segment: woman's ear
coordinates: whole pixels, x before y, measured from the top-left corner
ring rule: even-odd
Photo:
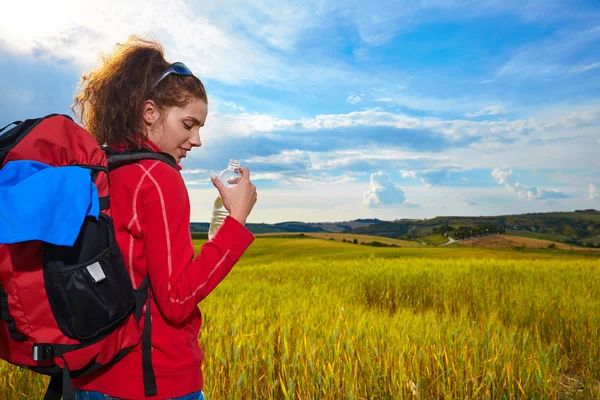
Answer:
[[[147,126],[151,126],[158,120],[160,116],[160,112],[153,100],[147,100],[143,102],[142,112],[142,116]]]

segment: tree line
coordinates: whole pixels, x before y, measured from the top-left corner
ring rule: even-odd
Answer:
[[[456,227],[451,225],[446,224],[441,226],[433,228],[433,234],[441,234],[447,237],[451,237],[457,240],[461,239],[461,240],[496,234],[504,234],[506,229],[502,226],[499,226],[491,224],[485,224],[461,226]]]

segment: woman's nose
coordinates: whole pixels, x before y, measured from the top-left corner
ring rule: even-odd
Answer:
[[[190,145],[194,147],[200,147],[202,144],[199,133],[199,130],[195,132],[190,139]]]

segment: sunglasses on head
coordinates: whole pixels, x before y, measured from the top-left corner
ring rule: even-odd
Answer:
[[[193,76],[193,74],[187,66],[181,62],[175,62],[165,69],[161,76],[153,83],[152,88],[153,89],[165,78],[170,74],[174,74],[186,76]]]

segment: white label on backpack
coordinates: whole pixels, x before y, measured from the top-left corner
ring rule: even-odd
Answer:
[[[97,283],[105,279],[106,277],[101,266],[99,262],[97,262],[87,267],[87,269],[93,279],[95,283]]]

